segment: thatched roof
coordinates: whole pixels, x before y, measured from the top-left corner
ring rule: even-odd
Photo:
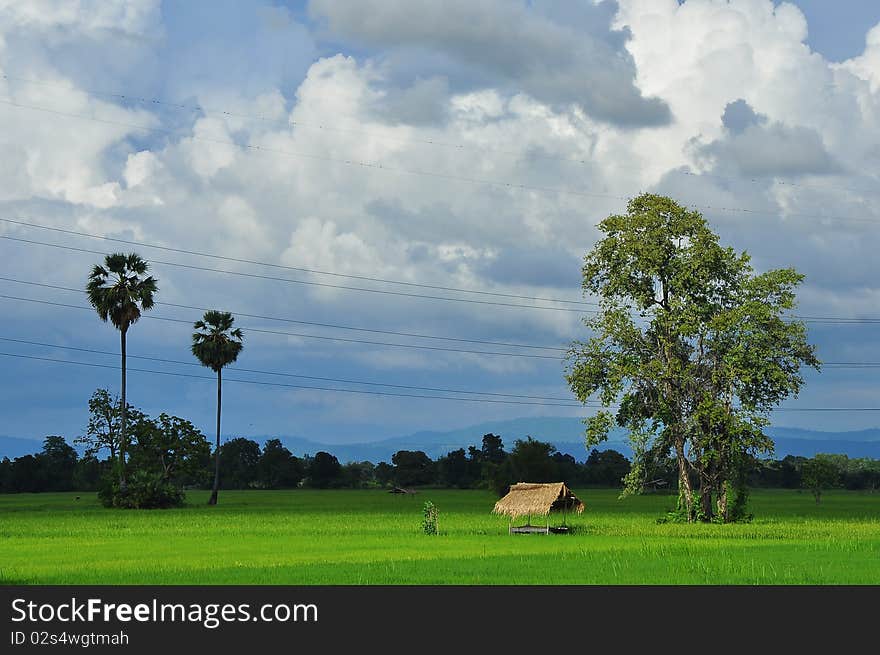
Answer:
[[[528,483],[520,482],[510,487],[509,493],[498,501],[494,506],[493,513],[512,516],[512,518],[528,515],[546,515],[553,511],[567,510],[582,513],[584,509],[584,505],[563,482],[547,483]]]

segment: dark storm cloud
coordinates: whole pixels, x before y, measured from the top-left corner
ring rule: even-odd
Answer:
[[[510,248],[502,250],[493,258],[478,268],[478,272],[494,282],[514,285],[521,284],[561,288],[569,287],[572,291],[572,297],[576,297],[580,287],[580,272],[582,261],[577,257],[561,249],[555,248],[530,248]]]
[[[726,106],[722,118],[722,122],[725,128],[732,134],[741,134],[750,126],[766,123],[767,117],[756,113],[748,103],[744,99],[739,99]]]
[[[698,147],[697,153],[700,157],[713,161],[716,169],[735,172],[747,176],[793,176],[809,174],[827,174],[837,172],[841,169],[828,152],[819,133],[814,129],[801,126],[791,126],[781,122],[770,122],[766,116],[757,112],[743,99],[727,104],[721,118],[726,133],[723,137]]]
[[[310,10],[314,17],[325,21],[332,33],[370,47],[409,51],[408,58],[439,53],[453,61],[481,72],[497,86],[510,91],[524,91],[541,101],[556,106],[578,106],[595,118],[618,125],[630,127],[663,125],[670,121],[670,110],[660,99],[644,97],[634,84],[635,66],[624,47],[625,33],[611,31],[610,23],[615,5],[611,3],[588,3],[563,9],[540,2],[525,4],[496,0],[477,3],[467,0],[452,0],[443,3],[407,0],[365,0],[355,3],[332,0],[311,0]],[[466,83],[476,83],[480,78],[471,74]]]
[[[447,117],[446,108],[446,100],[449,94],[449,85],[445,77],[434,77],[427,79],[417,79],[410,85],[404,87],[390,86],[386,89],[381,100],[370,109],[387,122],[414,125],[443,123]]]

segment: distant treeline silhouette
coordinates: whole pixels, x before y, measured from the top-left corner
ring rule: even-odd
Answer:
[[[556,450],[554,445],[534,439],[516,440],[508,453],[499,435],[485,434],[479,446],[454,450],[434,460],[421,450],[399,450],[386,462],[340,462],[333,454],[323,451],[301,456],[294,455],[277,439],[269,439],[261,446],[256,441],[242,437],[229,440],[221,445],[220,487],[224,489],[358,489],[404,487],[488,488],[502,494],[510,484],[519,481],[545,482],[562,480],[573,486],[622,487],[622,478],[630,472],[630,461],[616,450],[592,450],[583,462]],[[213,477],[213,459],[209,441],[186,420],[164,414],[154,420],[133,409],[133,421],[129,454],[132,470],[155,475],[178,489],[191,488],[211,489]],[[62,436],[46,436],[40,453],[0,461],[0,493],[64,491],[98,491],[113,478],[115,455],[106,447],[107,456],[101,459],[92,446],[82,457]],[[823,487],[873,491],[880,488],[880,460],[833,455],[818,455],[813,458],[787,456],[781,459],[751,459],[744,470],[749,486],[794,489],[813,486],[807,478],[819,461],[825,469]],[[643,491],[676,491],[677,471],[672,458],[655,458],[643,481]]]

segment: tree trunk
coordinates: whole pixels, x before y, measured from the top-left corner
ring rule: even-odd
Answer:
[[[126,430],[127,412],[126,389],[126,337],[127,329],[120,330],[121,340],[121,413],[119,442],[120,464],[120,491],[125,492],[127,488],[126,474],[125,469],[126,442],[127,436]]]
[[[717,501],[717,511],[719,515],[726,524],[729,521],[727,487],[728,486],[726,482],[722,482],[719,491]]]
[[[699,519],[704,522],[711,522],[715,516],[715,510],[713,502],[714,496],[720,498],[720,492],[718,485],[720,476],[717,472],[714,466],[710,463],[700,462],[699,466],[700,496],[700,514]]]
[[[221,418],[222,388],[221,369],[217,371],[217,404],[216,427],[215,467],[215,473],[211,496],[208,502],[209,505],[216,505],[217,503],[219,488],[220,464],[220,440]]]
[[[685,509],[688,522],[693,521],[693,493],[688,473],[688,465],[684,453],[684,442],[676,439],[675,446],[676,453],[679,471],[679,509]]]
[[[700,495],[701,510],[702,512],[701,520],[705,522],[710,522],[713,517],[714,513],[712,501],[713,493],[712,484],[707,480],[701,480]]]

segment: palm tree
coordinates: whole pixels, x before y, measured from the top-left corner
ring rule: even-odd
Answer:
[[[203,319],[194,323],[194,328],[198,331],[193,333],[192,342],[192,353],[203,365],[217,372],[217,405],[216,428],[215,473],[212,491],[208,504],[216,506],[219,488],[221,407],[222,397],[222,368],[235,361],[243,348],[243,334],[239,328],[232,329],[234,319],[232,313],[210,310],[204,314]]]
[[[121,347],[121,415],[119,441],[120,465],[120,489],[126,489],[125,463],[127,403],[126,398],[126,337],[128,329],[141,318],[141,313],[152,308],[154,304],[153,296],[158,291],[157,280],[147,274],[149,267],[148,263],[135,253],[114,253],[106,256],[103,265],[95,265],[90,274],[86,288],[89,301],[103,321],[109,321],[120,331]]]

